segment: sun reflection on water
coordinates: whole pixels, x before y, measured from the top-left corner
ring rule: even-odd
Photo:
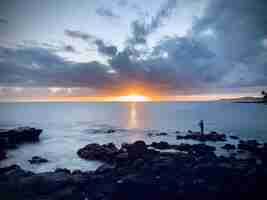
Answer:
[[[137,103],[133,102],[131,103],[130,103],[129,118],[128,127],[131,128],[136,128],[138,126],[137,119],[137,115],[136,104]]]

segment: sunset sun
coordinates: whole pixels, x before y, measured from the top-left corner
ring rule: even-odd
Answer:
[[[150,98],[149,97],[136,94],[129,94],[131,95],[124,96],[120,96],[115,99],[116,101],[125,102],[145,102],[150,100]]]

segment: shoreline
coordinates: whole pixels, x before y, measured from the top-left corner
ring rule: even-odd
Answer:
[[[242,199],[250,197],[250,199],[265,194],[265,185],[267,178],[267,143],[262,144],[254,140],[242,141],[236,146],[227,143],[227,138],[224,134],[220,134],[213,132],[203,136],[193,132],[176,139],[192,139],[202,142],[198,144],[170,144],[164,141],[147,144],[143,141],[137,141],[131,144],[123,144],[119,149],[112,143],[102,145],[96,144],[89,144],[77,150],[77,155],[83,159],[100,161],[104,163],[96,171],[83,171],[77,170],[71,171],[67,169],[58,169],[54,171],[41,173],[35,173],[24,170],[16,165],[0,168],[0,196],[9,199],[79,199],[83,200],[104,199],[108,200],[129,199],[147,199],[149,198],[157,200],[166,199],[170,200],[175,199],[193,199],[201,197],[207,199]],[[206,141],[225,141],[223,148],[234,153],[229,157],[219,156],[214,153],[217,148],[205,144]],[[236,157],[240,154],[248,152],[254,156],[244,159],[240,159]],[[234,135],[232,139],[239,140]],[[174,150],[169,153],[164,150]]]

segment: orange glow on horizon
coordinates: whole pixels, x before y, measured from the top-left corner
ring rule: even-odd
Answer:
[[[121,96],[108,98],[107,101],[111,101],[126,102],[144,102],[151,101],[153,100],[149,97],[136,94],[129,94],[131,95]]]
[[[221,99],[230,99],[242,97],[243,96],[233,95],[198,95],[164,96],[160,96],[154,95],[156,96],[148,95],[142,95],[138,93],[130,93],[129,95],[113,96],[51,96],[45,97],[19,98],[11,99],[8,101],[29,102],[158,102],[179,101],[183,102],[190,101],[215,101]]]

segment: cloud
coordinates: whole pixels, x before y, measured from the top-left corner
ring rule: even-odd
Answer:
[[[174,35],[161,38],[152,48],[145,45],[148,37],[159,29],[175,10],[177,1],[170,0],[163,4],[150,20],[141,19],[133,21],[131,25],[131,34],[126,42],[125,47],[121,49],[99,37],[84,32],[66,29],[65,33],[68,37],[81,40],[89,45],[93,45],[100,54],[108,57],[108,64],[102,64],[98,61],[83,63],[66,60],[58,55],[58,51],[46,45],[18,46],[13,48],[0,47],[0,86],[26,87],[89,88],[92,94],[98,95],[114,93],[121,93],[128,88],[145,88],[156,93],[165,94],[196,94],[219,89],[230,92],[235,88],[262,87],[267,85],[267,53],[266,48],[267,28],[266,24],[267,16],[265,10],[267,3],[262,0],[253,1],[246,0],[226,1],[222,0],[210,1],[202,15],[195,19],[192,29],[187,35],[180,37]],[[76,50],[69,46],[68,51]]]
[[[163,21],[170,17],[172,13],[176,7],[177,4],[177,0],[168,0],[163,4],[161,5],[160,9],[159,9],[154,17],[153,16],[150,22],[148,22],[143,19],[133,21],[131,25],[132,33],[132,37],[129,39],[129,43],[134,44],[132,45],[139,44],[145,44],[148,36],[149,35],[157,30],[163,25]]]
[[[64,51],[74,53],[76,53],[76,49],[71,45],[66,45],[63,47]]]
[[[229,77],[232,77],[229,83],[232,86],[240,87],[242,85],[267,85],[267,69],[266,50],[262,44],[267,34],[267,25],[266,27],[267,16],[266,12],[267,2],[263,0],[252,1],[248,0],[242,0],[230,1],[219,0],[215,1],[210,1],[205,11],[204,16],[196,20],[192,30],[195,38],[197,37],[207,30],[212,30],[214,38],[209,41],[210,47],[218,56],[222,58],[222,64],[228,72]],[[225,79],[225,85],[227,82],[229,79]],[[224,62],[227,61],[228,65]]]
[[[115,14],[112,10],[105,8],[97,8],[96,10],[96,14],[100,15],[99,16],[115,19],[119,19],[120,17],[119,15]]]
[[[8,20],[4,18],[0,18],[0,24],[8,24]]]
[[[113,45],[106,44],[103,40],[97,37],[84,32],[79,31],[75,30],[65,30],[65,33],[66,35],[75,39],[81,39],[86,42],[90,45],[96,45],[97,49],[98,52],[103,55],[108,57],[113,56],[117,53],[117,47]]]
[[[90,34],[75,30],[72,30],[66,29],[65,32],[66,35],[72,38],[78,39],[82,39],[82,40],[86,41],[90,39],[94,39],[94,36],[90,35]]]
[[[118,0],[117,3],[118,5],[122,7],[126,7],[129,3],[128,0]]]
[[[97,44],[98,50],[98,51],[104,55],[111,56],[112,56],[116,55],[117,51],[117,47],[112,45],[106,45],[102,40],[98,39],[95,42],[96,46]]]

